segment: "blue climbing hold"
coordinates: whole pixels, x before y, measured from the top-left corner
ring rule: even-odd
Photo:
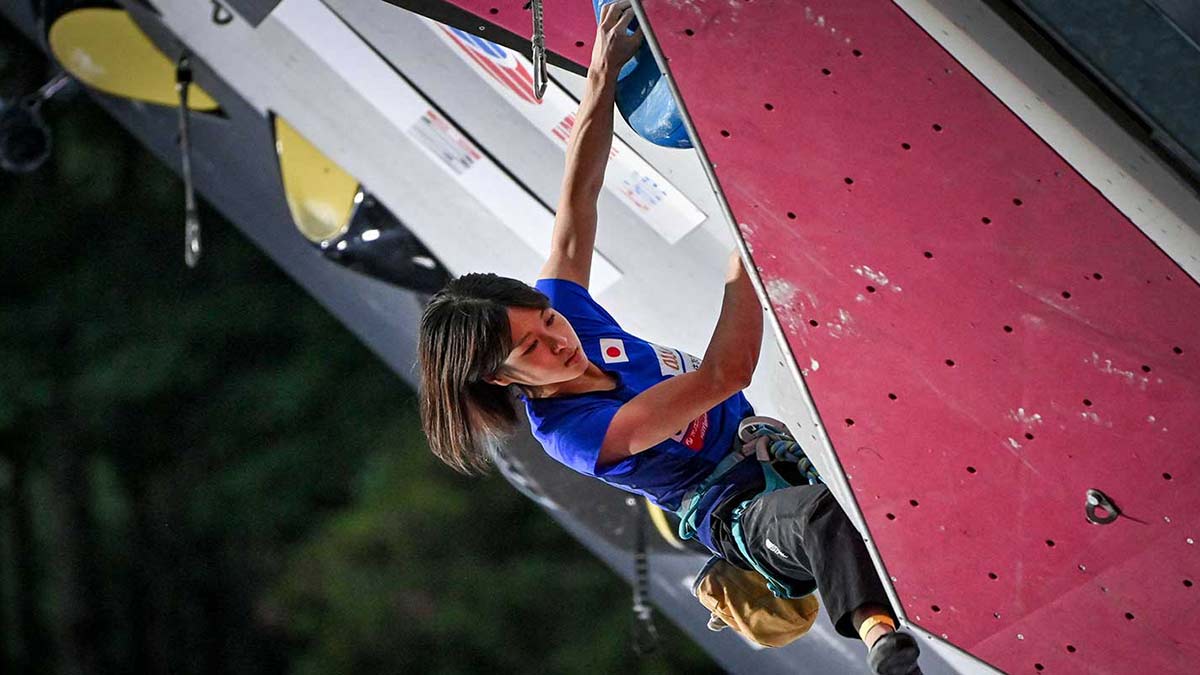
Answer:
[[[647,43],[643,42],[638,51],[630,61],[623,66],[618,76],[616,88],[616,105],[622,116],[634,131],[647,140],[660,146],[676,148],[693,148],[680,109],[671,93],[666,79],[660,70]],[[601,7],[616,0],[592,0],[598,23]],[[636,18],[629,28],[631,32],[637,30]]]

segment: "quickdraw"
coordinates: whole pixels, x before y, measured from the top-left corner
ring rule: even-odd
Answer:
[[[531,0],[531,6],[533,23],[532,46],[533,78],[534,95],[537,100],[541,101],[547,87],[548,77],[544,30],[544,20],[542,0]]]

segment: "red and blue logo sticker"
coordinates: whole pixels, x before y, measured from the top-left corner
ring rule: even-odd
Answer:
[[[442,26],[442,30],[449,36],[451,40],[492,77],[525,101],[538,105],[542,104],[534,95],[533,77],[528,67],[513,53],[498,45],[476,36],[454,28]]]

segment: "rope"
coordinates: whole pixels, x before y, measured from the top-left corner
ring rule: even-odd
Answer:
[[[641,657],[656,651],[658,644],[658,633],[653,621],[652,608],[648,601],[649,593],[649,578],[645,521],[648,512],[639,506],[636,499],[631,498],[626,501],[633,509],[635,543],[632,611],[634,616],[633,635],[633,651]]]
[[[196,268],[201,252],[200,226],[193,185],[190,156],[190,120],[188,102],[188,92],[192,79],[188,53],[181,54],[176,70],[176,89],[179,96],[179,123],[182,166],[182,175],[185,193],[185,264],[190,268]]]

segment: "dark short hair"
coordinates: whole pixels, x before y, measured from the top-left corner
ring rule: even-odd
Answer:
[[[516,395],[514,389],[485,382],[484,378],[495,374],[513,348],[507,308],[547,309],[551,305],[545,295],[521,281],[488,273],[471,273],[453,280],[431,298],[424,311],[419,332],[420,404],[422,424],[433,454],[453,468],[466,474],[487,472],[490,461],[492,443],[511,432],[517,423]]]

